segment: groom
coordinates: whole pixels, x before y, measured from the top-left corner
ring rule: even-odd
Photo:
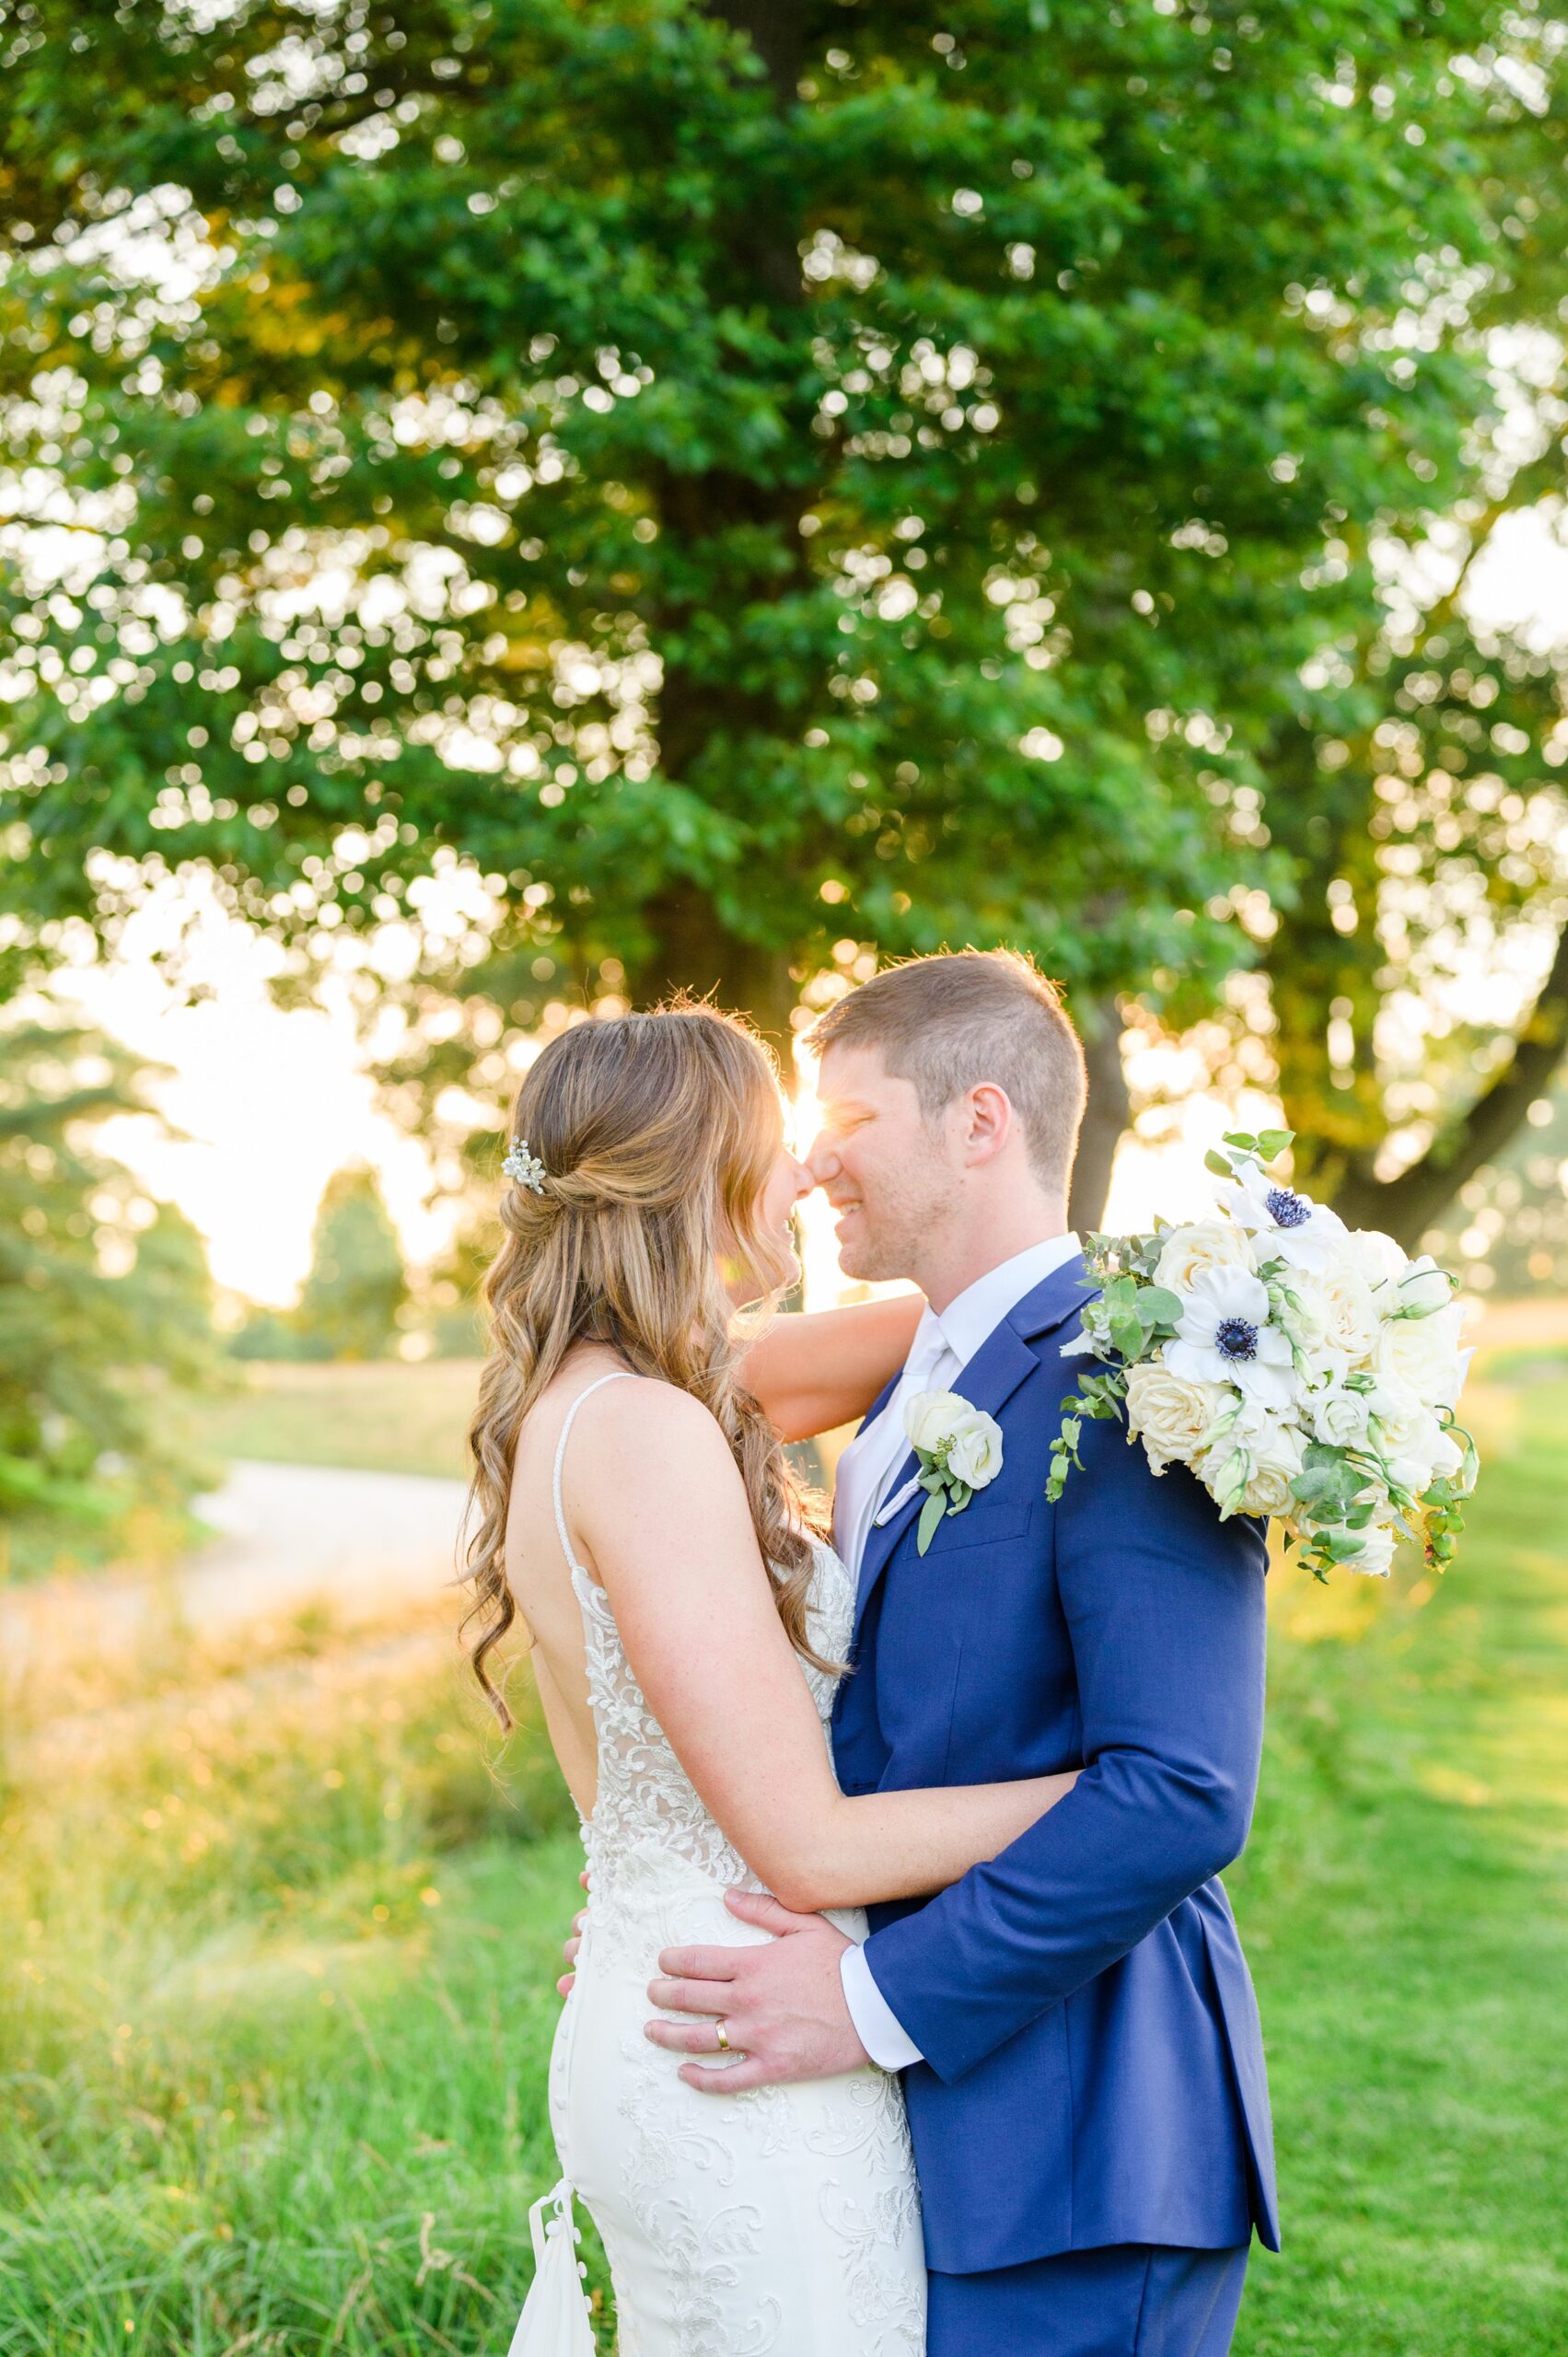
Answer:
[[[1049,1450],[1080,1363],[1062,1356],[1087,1293],[1064,1202],[1085,1097],[1082,1049],[1052,988],[1021,958],[966,952],[890,969],[837,1004],[816,1028],[825,1123],[809,1162],[837,1212],[842,1268],[860,1279],[913,1278],[930,1304],[902,1375],[876,1405],[840,1466],[834,1536],[858,1581],[853,1674],[842,1682],[834,1722],[835,1764],[846,1793],[1006,1779],[1084,1765],[1076,1787],[1021,1839],[934,1898],[874,1907],[865,1948],[763,1897],[732,1896],[736,1914],[779,1934],[764,1946],[667,1951],[649,2037],[685,2052],[692,2032],[671,2014],[721,2014],[740,2064],[697,2080],[718,2093],[876,2063],[903,2072],[930,2265],[929,2357],[1216,2357],[1229,2348],[1253,2230],[1277,2248],[1271,2132],[1258,2011],[1219,1872],[1243,1847],[1254,1798],[1264,1700],[1264,1524],[1248,1516],[1224,1521],[1193,1476],[1177,1467],[1158,1480],[1119,1425],[1088,1422],[1061,1503],[1046,1504]],[[903,1433],[904,1402],[923,1389],[952,1389],[999,1422],[1002,1469],[918,1551],[916,1466]]]

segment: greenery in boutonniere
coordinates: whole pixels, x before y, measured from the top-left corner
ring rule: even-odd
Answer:
[[[1004,1435],[994,1419],[952,1391],[926,1391],[911,1398],[904,1411],[905,1428],[920,1465],[919,1486],[928,1492],[917,1529],[917,1550],[923,1556],[943,1516],[964,1510],[975,1492],[989,1485],[1002,1469]]]

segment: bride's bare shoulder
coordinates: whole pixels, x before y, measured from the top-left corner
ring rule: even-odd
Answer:
[[[708,1407],[679,1386],[654,1377],[636,1376],[605,1385],[580,1416],[581,1449],[574,1446],[575,1494],[590,1505],[612,1508],[617,1497],[646,1499],[679,1490],[689,1503],[695,1492],[740,1485],[738,1471],[722,1429]]]
[[[623,1379],[605,1384],[581,1419],[604,1439],[624,1448],[637,1446],[648,1438],[658,1444],[675,1437],[689,1442],[710,1434],[721,1448],[726,1448],[723,1434],[714,1415],[699,1399],[679,1386],[658,1377],[639,1376],[627,1371]]]

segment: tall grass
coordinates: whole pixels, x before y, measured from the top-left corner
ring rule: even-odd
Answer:
[[[208,1446],[220,1456],[429,1474],[468,1480],[472,1469],[465,1436],[477,1398],[479,1362],[434,1360],[412,1365],[394,1361],[348,1364],[253,1363],[240,1364],[237,1389],[216,1404],[203,1429]]]
[[[309,1617],[220,1652],[164,1630],[119,1659],[75,1622],[9,1708],[0,1760],[0,2357],[233,2356],[503,2356],[528,2275],[526,2208],[553,2174],[543,2098],[559,1935],[577,1897],[572,1812],[528,1714],[497,1780],[443,1616],[345,1635]],[[1482,1400],[1489,1469],[1468,1548],[1445,1586],[1276,1584],[1270,1742],[1254,1840],[1230,1882],[1260,1993],[1275,2098],[1287,2250],[1254,2259],[1237,2357],[1558,2357],[1563,2344],[1561,1990],[1568,1984],[1563,1686],[1568,1666],[1568,1386],[1541,1382]]]
[[[572,1817],[535,1720],[527,1717],[498,1785],[458,1684],[448,1637],[418,1629],[339,1644],[319,1625],[282,1631],[262,1659],[166,1647],[146,1692],[106,1672],[69,1713],[12,1721],[8,1735],[0,1909],[8,1926],[0,2041],[0,2351],[79,2357],[118,2352],[504,2351],[527,2281],[526,2207],[553,2171],[540,2091],[558,2003],[552,1985],[579,1855]]]

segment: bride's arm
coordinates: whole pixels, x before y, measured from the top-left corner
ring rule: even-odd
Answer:
[[[742,1482],[717,1424],[688,1393],[641,1380],[609,1386],[581,1420],[567,1468],[570,1515],[609,1596],[629,1660],[649,1705],[706,1808],[749,1866],[784,1905],[802,1911],[930,1894],[1011,1843],[1072,1787],[1076,1771],[1005,1783],[844,1796],[835,1782],[816,1707],[780,1620],[753,1532]]]
[[[741,1382],[760,1401],[776,1431],[787,1441],[807,1438],[862,1417],[890,1377],[901,1368],[925,1305],[920,1294],[907,1294],[830,1311],[784,1314],[776,1318],[742,1355],[737,1370]]]

